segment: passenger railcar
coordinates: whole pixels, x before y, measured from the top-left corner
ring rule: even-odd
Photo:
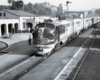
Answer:
[[[92,26],[93,20],[92,18],[83,18],[83,29],[86,30],[91,26]]]
[[[77,36],[83,29],[83,20],[81,19],[74,19],[73,22],[74,26],[73,24],[74,30],[74,32]]]
[[[100,22],[100,17],[96,16],[98,17],[93,17],[93,24],[94,28],[98,28],[99,26],[100,25],[96,24]]]

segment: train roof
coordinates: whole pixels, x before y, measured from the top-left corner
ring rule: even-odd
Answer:
[[[62,24],[74,23],[72,21],[72,20],[63,20],[59,22]]]
[[[43,23],[47,23],[57,26],[69,23],[72,23],[72,20],[60,20],[58,21],[47,22],[43,22]]]
[[[78,21],[82,21],[84,19],[79,18],[81,19],[73,19],[74,22]]]
[[[55,26],[61,25],[61,23],[57,21],[53,22],[44,22],[39,24],[51,24]],[[37,25],[38,25],[38,24],[37,23]]]
[[[81,18],[84,20],[89,20],[93,19],[89,17],[87,18]]]

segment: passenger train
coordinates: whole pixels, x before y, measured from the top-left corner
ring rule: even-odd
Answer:
[[[100,17],[96,17],[98,18],[84,18],[69,20],[64,20],[56,21],[46,22],[40,23],[35,26],[35,29],[32,33],[33,38],[33,42],[35,50],[36,56],[37,54],[40,55],[48,55],[54,50],[56,50],[60,48],[60,47],[68,42],[74,38],[78,35],[81,34],[79,33],[86,30],[93,25],[97,25],[98,22],[99,24],[100,18]]]

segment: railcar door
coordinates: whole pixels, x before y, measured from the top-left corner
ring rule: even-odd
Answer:
[[[70,27],[71,36],[74,36],[74,22],[72,22],[70,26],[71,28]]]
[[[65,42],[66,40],[65,35],[66,37],[65,32],[65,26],[63,25],[59,25],[57,28],[57,36],[58,42],[62,42],[60,41]]]
[[[56,32],[56,42],[58,43],[60,40],[60,31],[58,25],[56,28],[55,34]]]

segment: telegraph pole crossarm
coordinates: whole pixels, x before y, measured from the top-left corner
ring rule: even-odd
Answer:
[[[68,11],[68,4],[73,2],[67,1],[66,3],[67,9],[67,13]]]

